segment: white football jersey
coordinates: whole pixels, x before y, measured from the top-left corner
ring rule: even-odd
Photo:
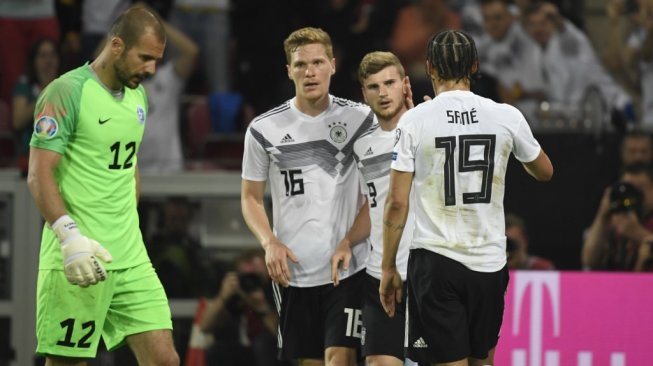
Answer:
[[[354,162],[353,149],[354,141],[372,125],[374,116],[368,106],[329,95],[330,102],[327,109],[318,116],[313,117],[300,112],[296,107],[294,98],[254,119],[246,132],[242,176],[246,180],[270,182],[273,210],[273,229],[277,238],[291,249],[300,263],[288,262],[292,277],[290,285],[298,287],[311,287],[331,283],[330,259],[339,243],[350,229],[363,202],[363,198],[359,183],[359,174]],[[339,272],[342,280],[363,269],[369,252],[369,242],[354,246],[349,270]]]
[[[362,191],[367,194],[370,209],[371,229],[370,237],[371,249],[366,265],[366,272],[380,281],[381,275],[381,265],[383,253],[383,221],[384,207],[389,187],[389,177],[393,147],[396,141],[396,129],[385,131],[376,123],[370,131],[360,137],[354,144],[354,152],[357,163],[362,176]],[[414,214],[411,206],[396,257],[396,266],[403,280],[406,279],[408,257],[414,224]]]
[[[540,146],[533,136],[529,126],[522,114],[515,108],[506,104],[500,104],[467,91],[449,91],[437,95],[433,100],[421,104],[405,113],[398,124],[398,142],[394,149],[392,168],[399,171],[414,172],[415,231],[411,247],[430,250],[460,262],[472,270],[483,272],[496,272],[506,265],[506,245],[503,203],[507,165],[512,152],[520,162],[529,162],[536,159],[540,151]]]

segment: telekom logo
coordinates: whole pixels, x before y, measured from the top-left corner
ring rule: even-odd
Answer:
[[[521,348],[512,349],[512,366],[560,366],[560,350],[543,350],[543,337],[559,338],[561,334],[561,303],[560,272],[536,272],[521,271],[513,273],[514,283],[514,310],[512,316],[512,336],[516,337],[520,335],[520,321],[522,313],[522,305],[525,301],[527,291],[530,287],[530,316],[528,350]],[[544,314],[544,292],[545,288],[549,295],[552,314],[550,314],[552,334],[548,335],[543,334]],[[577,366],[593,366],[592,352],[582,350],[577,352]],[[610,356],[610,366],[626,366],[626,354],[622,352],[612,352]]]

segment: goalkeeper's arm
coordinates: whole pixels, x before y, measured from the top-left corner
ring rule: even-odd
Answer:
[[[30,157],[27,181],[31,193],[41,213],[50,225],[59,239],[64,260],[63,266],[67,278],[70,282],[84,287],[106,279],[106,271],[96,257],[108,262],[112,260],[111,255],[97,242],[82,235],[74,221],[66,213],[64,203],[59,192],[57,183],[54,178],[54,173],[62,155],[52,151],[31,147],[30,152]]]

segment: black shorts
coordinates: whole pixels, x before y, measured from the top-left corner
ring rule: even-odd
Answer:
[[[456,361],[470,357],[484,360],[488,355],[488,351],[497,345],[504,309],[504,298],[509,279],[509,274],[506,266],[501,271],[488,273],[472,271],[459,262],[424,249],[410,250],[408,269],[408,340],[407,357],[417,362],[443,363]]]
[[[405,320],[406,286],[404,282],[403,301],[396,305],[395,316],[391,318],[386,314],[380,302],[379,287],[380,281],[366,273],[365,277],[363,307],[363,328],[361,341],[362,349],[362,355],[365,357],[372,355],[386,355],[393,356],[403,361],[404,357]]]
[[[341,281],[337,288],[330,284],[308,288],[292,287],[285,288],[275,283],[273,287],[280,315],[278,344],[279,348],[279,359],[284,360],[307,359],[317,359],[324,360],[324,350],[331,346],[353,348],[360,354],[362,323],[361,312],[362,298],[361,294],[365,271],[361,271]]]

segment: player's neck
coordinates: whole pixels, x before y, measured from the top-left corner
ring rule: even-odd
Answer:
[[[456,81],[454,80],[439,80],[435,82],[435,90],[436,96],[444,92],[453,91],[470,91],[470,81],[465,79],[465,80]]]
[[[380,127],[383,131],[391,131],[395,129],[398,123],[400,118],[406,111],[406,110],[405,106],[404,106],[392,117],[388,119],[382,118],[377,115],[377,119]]]
[[[328,108],[329,104],[329,95],[325,94],[324,96],[318,99],[314,100],[309,100],[305,98],[298,96],[295,99],[295,105],[299,111],[309,116],[314,117],[322,113]]]
[[[117,79],[115,73],[115,69],[112,67],[112,63],[108,59],[108,55],[104,49],[97,58],[90,65],[93,70],[102,84],[112,91],[116,91],[120,90],[124,87]]]

